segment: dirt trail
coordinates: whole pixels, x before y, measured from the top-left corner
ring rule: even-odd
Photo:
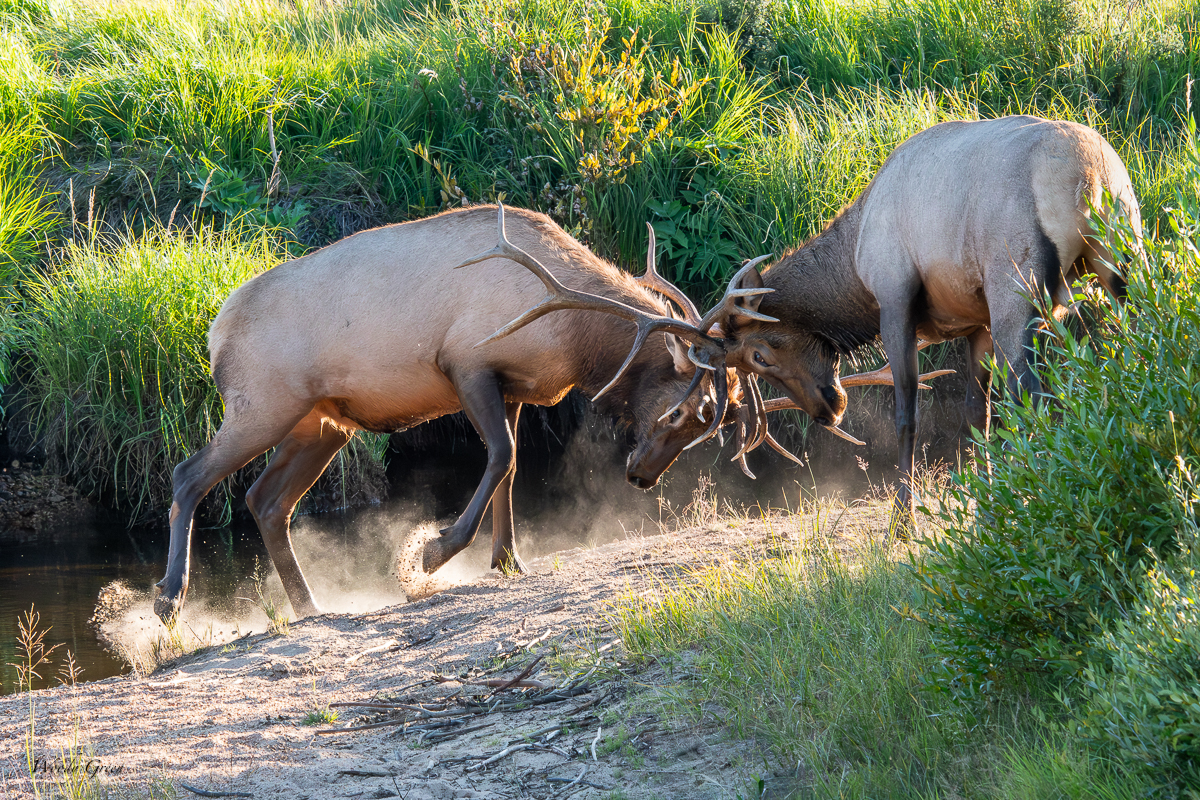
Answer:
[[[181,797],[195,797],[182,784],[211,791],[244,792],[256,798],[403,798],[413,800],[456,798],[749,798],[751,785],[775,766],[769,752],[753,741],[735,741],[720,724],[718,708],[695,720],[662,717],[654,696],[668,687],[662,670],[629,665],[605,614],[613,602],[631,593],[653,592],[660,581],[692,568],[769,549],[781,538],[797,543],[814,531],[811,517],[776,516],[763,520],[730,519],[663,535],[632,538],[588,550],[577,549],[530,562],[531,574],[517,578],[489,575],[420,600],[361,615],[326,615],[292,624],[286,636],[253,635],[190,655],[147,677],[126,676],[34,693],[37,755],[54,764],[77,730],[93,767],[114,784],[172,783]],[[23,754],[28,724],[28,695],[0,697],[0,799],[32,796]],[[882,535],[877,509],[823,521],[824,532],[849,548],[864,537]],[[412,710],[333,707],[341,716],[334,724],[303,725],[306,715],[329,704],[372,701],[413,706]],[[470,683],[514,679],[526,671],[534,684],[506,689]],[[401,719],[410,723],[331,735],[325,731]],[[484,764],[513,745],[525,745]]]

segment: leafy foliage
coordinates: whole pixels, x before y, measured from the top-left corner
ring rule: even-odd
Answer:
[[[682,189],[677,193],[682,200],[650,201],[646,206],[659,218],[651,223],[661,246],[660,251],[664,257],[664,273],[678,281],[705,286],[717,284],[730,267],[738,262],[739,250],[725,228],[726,203],[718,188],[702,175],[696,175],[689,188]]]
[[[1141,600],[1127,619],[1122,619],[1098,638],[1097,648],[1103,661],[1088,666],[1083,672],[1088,696],[1080,729],[1084,739],[1101,751],[1113,753],[1132,769],[1148,773],[1170,783],[1200,789],[1200,591],[1200,579],[1196,574],[1197,554],[1192,550],[1182,565],[1161,564],[1149,573]]]

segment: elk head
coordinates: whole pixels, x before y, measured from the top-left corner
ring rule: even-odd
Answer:
[[[821,425],[835,427],[840,424],[847,407],[847,396],[839,379],[840,353],[833,343],[812,332],[797,329],[792,319],[787,326],[767,325],[754,318],[729,313],[719,320],[728,353],[728,364],[744,372],[761,377]],[[746,269],[762,259],[758,259],[740,270],[735,279],[739,289],[761,289],[765,286],[758,269]],[[764,295],[760,294],[747,297],[738,304],[756,313]]]
[[[869,385],[894,385],[890,365],[868,372],[839,377],[842,349],[827,337],[802,327],[803,320],[786,320],[784,325],[764,324],[762,320],[744,312],[749,311],[758,313],[763,297],[771,290],[749,293],[764,288],[762,277],[754,267],[764,256],[749,263],[739,271],[730,285],[732,289],[749,290],[718,319],[727,352],[727,363],[751,379],[761,377],[786,397],[766,402],[766,411],[792,408],[801,410],[839,437],[856,444],[864,444],[838,428],[847,408],[846,388]],[[921,382],[954,372],[953,370],[940,370],[918,376]],[[770,441],[771,445],[786,455],[790,455]],[[921,342],[918,349],[928,346],[932,342]],[[929,389],[927,385],[920,383],[920,388]]]

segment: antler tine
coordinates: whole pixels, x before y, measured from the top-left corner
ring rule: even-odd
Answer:
[[[738,463],[743,473],[753,480],[757,480],[755,474],[750,470],[745,457],[746,444],[750,438],[747,435],[746,424],[744,420],[739,420],[737,424],[737,432],[735,441],[735,445],[739,447],[740,452],[732,460]]]
[[[803,410],[801,407],[794,403],[788,398],[775,398],[764,403],[764,412],[771,412],[780,410],[791,409]],[[833,426],[823,426],[824,428],[837,436],[857,445],[864,445],[864,442],[852,436],[843,430]]]
[[[685,320],[690,324],[698,326],[701,320],[701,316],[693,302],[681,290],[658,273],[656,266],[656,236],[653,226],[647,221],[649,239],[646,262],[646,269],[643,275],[635,279],[641,285],[646,288],[657,292],[675,302],[680,308],[684,315]]]
[[[849,387],[869,385],[894,385],[894,377],[890,363],[876,370],[864,373],[859,373],[841,378],[839,382],[844,387]],[[955,370],[944,369],[918,375],[919,388],[926,389],[932,388],[923,382],[946,375],[954,374]]]
[[[535,258],[507,240],[505,233],[503,204],[498,205],[498,244],[493,248],[461,263],[457,269],[495,257],[508,258],[533,272],[545,285],[549,295],[535,306],[476,345],[480,346],[505,337],[542,316],[558,310],[589,310],[610,313],[635,323],[638,329],[632,349],[617,374],[592,400],[598,399],[621,378],[651,333],[659,330],[672,333],[691,342],[708,343],[713,341],[704,331],[682,320],[650,314],[613,299],[571,289],[565,286],[543,265]]]
[[[750,401],[746,408],[748,409],[747,414],[753,422],[752,426],[747,424],[747,435],[739,450],[733,458],[734,461],[744,458],[745,454],[757,448],[764,440],[767,430],[767,421],[763,408],[764,402],[758,389],[756,375],[749,375],[745,380]]]
[[[822,426],[827,430],[837,436],[855,445],[862,446],[866,444],[865,442],[854,437],[840,428],[832,426]]]
[[[803,466],[803,461],[790,452],[784,447],[768,432],[765,438],[766,443],[783,456],[800,466]]]
[[[739,289],[735,288],[745,275],[763,261],[771,257],[770,253],[747,262],[732,278],[721,301],[706,313],[697,327],[706,332],[724,316],[738,315],[765,322],[777,322],[777,319],[736,305],[736,298],[749,297],[771,293],[775,290],[769,288],[749,289]]]
[[[722,425],[728,404],[728,378],[727,373],[722,364],[720,368],[716,369],[712,374],[716,392],[716,402],[713,421],[705,433],[698,437],[686,446],[684,450],[690,449],[711,437]]]
[[[704,370],[697,369],[694,373],[691,381],[687,389],[678,402],[659,417],[657,421],[662,421],[668,417],[684,404],[696,389],[705,374]]]

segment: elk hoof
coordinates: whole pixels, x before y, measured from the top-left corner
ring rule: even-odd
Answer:
[[[491,568],[499,570],[503,574],[509,576],[521,574],[528,574],[529,570],[523,561],[513,552],[500,556],[494,557],[491,564]]]
[[[154,598],[153,607],[155,615],[159,617],[163,624],[169,628],[174,625],[182,608],[183,602],[182,592],[169,593],[160,589],[160,594]]]
[[[447,552],[444,542],[444,531],[442,537],[433,539],[426,543],[422,552],[422,569],[427,574],[432,574],[442,567],[454,555]]]

